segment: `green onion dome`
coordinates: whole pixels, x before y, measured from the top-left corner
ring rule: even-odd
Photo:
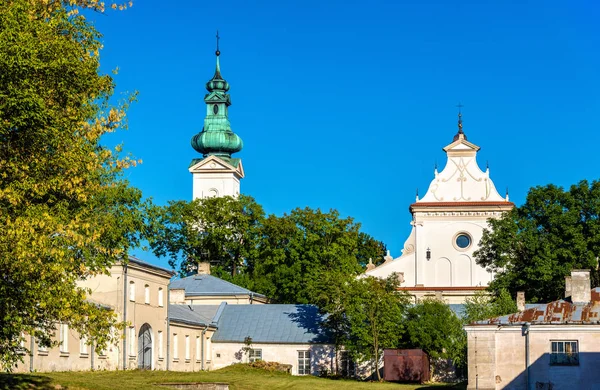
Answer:
[[[233,153],[241,151],[243,147],[243,140],[231,130],[224,130],[206,131],[204,130],[193,137],[191,141],[191,144],[194,149],[205,156],[210,155],[225,155],[229,156]]]
[[[231,88],[228,82],[222,78],[220,71],[220,67],[219,60],[220,51],[217,50],[216,53],[217,59],[216,70],[213,78],[206,83],[206,89],[210,92],[226,92]]]

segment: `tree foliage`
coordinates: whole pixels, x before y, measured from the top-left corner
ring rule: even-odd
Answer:
[[[358,255],[361,242],[359,231],[360,225],[354,222],[352,218],[341,218],[335,209],[328,212],[306,208],[304,209],[295,209],[281,217],[272,215],[265,219],[261,231],[261,236],[255,257],[248,259],[248,272],[254,282],[252,287],[282,303],[312,303],[314,300],[312,294],[318,290],[315,286],[323,276],[333,272],[347,280],[358,275],[363,270],[358,261]]]
[[[466,324],[487,319],[505,315],[517,312],[517,305],[507,290],[502,289],[495,293],[495,295],[488,292],[479,292],[474,296],[467,299],[465,303],[463,319]]]
[[[433,299],[427,299],[411,307],[407,310],[406,321],[406,329],[407,335],[404,346],[411,348],[419,348],[426,352],[433,359],[450,359],[456,367],[464,367],[466,364],[466,335],[462,328],[462,322],[446,303]]]
[[[149,211],[148,241],[156,256],[169,256],[171,265],[178,268],[183,276],[195,270],[199,261],[211,260],[211,272],[219,276],[267,296],[281,303],[314,303],[321,295],[322,280],[334,278],[341,285],[359,275],[363,270],[361,264],[367,256],[378,256],[385,250],[385,246],[360,230],[360,225],[354,222],[352,218],[342,218],[336,210],[325,212],[308,208],[296,209],[282,216],[269,215],[265,217],[263,209],[253,198],[242,195],[238,198],[228,197],[199,199],[192,201],[174,201],[164,207],[152,206]]]
[[[207,261],[211,263],[213,271],[218,275],[232,278],[236,276],[247,259],[253,257],[259,241],[264,212],[261,206],[256,203],[252,197],[242,195],[238,198],[230,197],[217,197],[198,199],[191,201],[172,201],[165,207],[152,206],[149,211],[148,241],[156,256],[169,256],[169,263],[174,268],[179,266],[182,276],[197,269],[198,262]]]
[[[22,357],[19,353],[22,332],[33,334],[40,343],[49,344],[57,322],[66,323],[101,346],[111,338],[110,328],[114,323],[114,315],[87,300],[90,291],[77,287],[77,281],[105,272],[117,260],[124,257],[131,246],[136,244],[142,224],[140,193],[122,179],[122,170],[136,162],[100,145],[101,136],[124,126],[126,102],[117,108],[108,104],[114,88],[113,78],[99,72],[100,35],[78,11],[78,6],[99,9],[95,1],[61,1],[7,0],[0,3],[0,334],[0,363],[7,369]]]
[[[592,269],[592,282],[596,285],[600,281],[597,255],[600,250],[600,182],[594,180],[591,184],[584,180],[566,190],[551,184],[530,189],[525,204],[512,210],[499,219],[491,219],[489,229],[484,231],[479,250],[475,252],[477,263],[494,272],[496,276],[490,287],[496,292],[506,288],[513,297],[517,291],[525,291],[530,302],[547,302],[562,298],[564,290],[564,277],[570,274],[571,269]]]
[[[344,314],[348,322],[348,332],[345,346],[358,361],[371,361],[377,376],[377,380],[382,380],[378,367],[385,348],[398,348],[401,344],[404,336],[405,326],[404,318],[409,301],[409,296],[405,293],[397,291],[399,284],[397,274],[392,274],[389,278],[383,279],[372,277],[366,277],[352,281],[347,289],[344,299]]]

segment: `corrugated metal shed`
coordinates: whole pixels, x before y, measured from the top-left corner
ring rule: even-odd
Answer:
[[[171,282],[170,287],[172,289],[185,289],[185,296],[196,295],[212,295],[216,296],[221,295],[252,295],[260,297],[264,297],[264,296],[211,275],[205,274],[194,275],[179,279]]]
[[[267,305],[226,305],[218,321],[218,329],[212,338],[212,342],[244,342],[246,337],[250,337],[253,343],[283,343],[287,344],[332,343],[331,338],[322,327],[323,317],[319,313],[317,307],[312,305],[269,304]]]
[[[471,325],[515,325],[528,323],[541,325],[548,324],[600,324],[600,288],[597,287],[591,290],[591,301],[587,303],[574,303],[567,300],[560,300],[545,304],[536,305],[521,312],[476,322]]]

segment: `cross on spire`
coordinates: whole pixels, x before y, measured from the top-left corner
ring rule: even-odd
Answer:
[[[219,42],[220,38],[218,30],[217,29],[216,36],[216,55],[218,56],[220,55],[219,46]]]
[[[459,104],[455,107],[458,107],[459,111],[458,112],[458,133],[460,134],[464,134],[463,130],[462,119],[462,112],[461,110],[463,106],[459,101]]]

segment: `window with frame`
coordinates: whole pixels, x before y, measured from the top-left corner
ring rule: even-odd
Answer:
[[[157,333],[158,343],[157,349],[158,359],[163,359],[163,333],[162,331],[158,331]]]
[[[551,341],[550,365],[579,365],[579,354],[578,341],[571,341]]]
[[[251,363],[260,360],[262,360],[262,349],[251,349],[249,352],[249,362]]]
[[[150,287],[147,283],[144,288],[145,298],[145,304],[150,304]]]
[[[59,333],[60,346],[60,350],[61,354],[68,354],[69,351],[68,346],[68,325],[66,324],[60,324]]]
[[[164,306],[163,299],[163,288],[159,288],[158,291],[158,305],[159,307],[163,307]]]
[[[129,330],[129,356],[136,356],[135,340],[136,336],[135,329],[134,327],[130,327]]]
[[[131,301],[135,301],[135,282],[131,281],[129,285],[129,300]]]
[[[81,336],[80,339],[80,354],[83,355],[88,355],[88,348],[87,339],[85,336]]]
[[[199,361],[201,360],[201,355],[200,357],[201,351],[201,341],[200,336],[196,336],[195,348],[196,350],[196,360]]]
[[[298,351],[298,375],[309,375],[310,373],[310,351],[306,350],[307,351]]]
[[[173,358],[174,360],[178,360],[179,356],[178,355],[178,338],[177,334],[174,333],[173,336]]]
[[[185,337],[185,360],[188,361],[190,360],[190,337],[191,336],[187,335]]]

